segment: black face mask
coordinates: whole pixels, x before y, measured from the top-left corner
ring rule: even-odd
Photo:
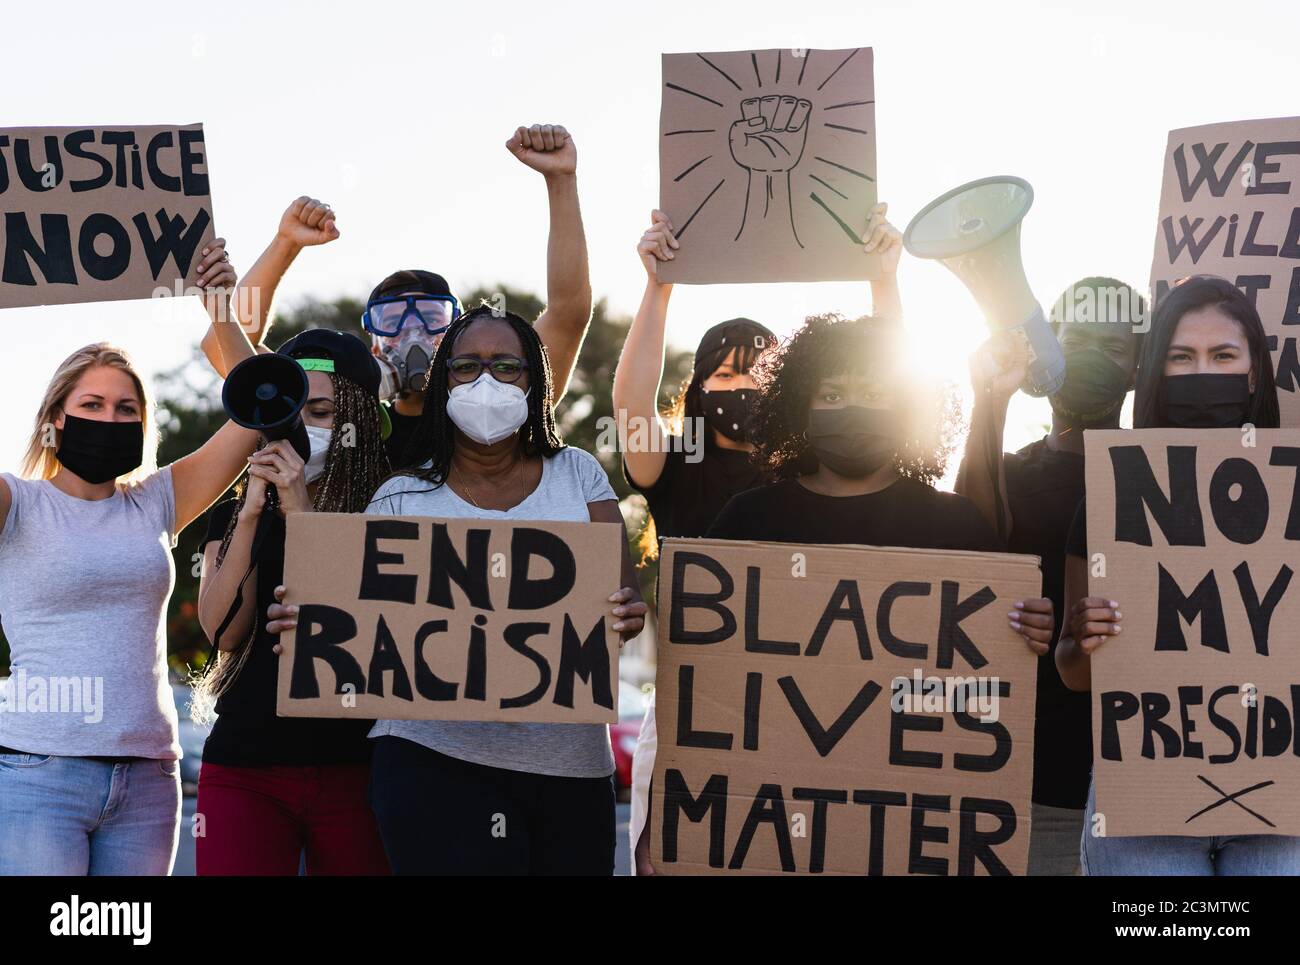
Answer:
[[[1127,392],[1128,374],[1099,348],[1088,347],[1065,352],[1066,376],[1061,389],[1050,397],[1050,403],[1054,411],[1070,424],[1076,426],[1089,426],[1105,420],[1119,410]]]
[[[124,422],[110,422],[84,419],[65,414],[59,447],[56,454],[60,463],[88,483],[99,484],[115,479],[139,467],[143,460],[143,425],[142,421]]]
[[[725,437],[733,441],[740,442],[747,441],[746,422],[750,408],[757,393],[753,389],[733,390],[717,390],[711,391],[701,388],[701,402],[706,423]]]
[[[1240,428],[1246,421],[1250,404],[1249,376],[1245,374],[1193,374],[1169,377],[1165,380],[1164,393],[1165,400],[1164,413],[1167,426],[1173,428]]]
[[[898,449],[898,418],[894,410],[849,406],[841,409],[814,409],[810,411],[806,437],[814,454],[822,465],[841,476],[857,479],[869,475],[892,460]]]

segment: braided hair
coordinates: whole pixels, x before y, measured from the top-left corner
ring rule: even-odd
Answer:
[[[313,507],[316,512],[359,513],[365,510],[375,489],[392,472],[381,434],[378,399],[347,378],[334,373],[328,373],[334,392],[334,425],[324,469],[317,481]],[[195,679],[192,716],[201,723],[211,719],[216,699],[228,690],[247,661],[261,616],[256,614],[249,638],[233,650],[224,652],[214,648],[208,660],[215,661],[210,671]],[[236,505],[216,554],[217,569],[223,564],[248,494],[247,475],[237,485]],[[269,497],[262,512],[277,512],[278,500]]]
[[[472,325],[487,320],[507,323],[520,339],[531,380],[530,390],[527,394],[528,416],[519,431],[519,444],[523,455],[549,457],[563,448],[564,444],[554,418],[553,377],[548,353],[534,327],[518,315],[510,312],[501,313],[484,304],[461,316],[448,328],[432,359],[422,414],[407,446],[403,461],[409,468],[395,475],[416,477],[437,488],[445,483],[450,472],[456,437],[455,427],[446,412],[450,385],[447,362],[452,358],[458,338]]]

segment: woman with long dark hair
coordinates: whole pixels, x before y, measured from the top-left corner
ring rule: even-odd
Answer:
[[[612,874],[614,858],[614,764],[606,725],[406,720],[381,720],[375,724],[371,799],[388,856],[396,873]],[[605,471],[591,454],[563,445],[553,413],[554,384],[547,352],[534,328],[518,316],[482,306],[453,321],[434,355],[422,416],[409,445],[413,466],[379,486],[369,510],[372,514],[508,520],[623,522]],[[625,541],[622,588],[610,598],[615,628],[626,639],[641,631],[645,611]],[[296,625],[295,609],[277,608],[276,631]]]
[[[953,392],[905,370],[901,348],[902,329],[892,320],[814,316],[786,343],[758,363],[758,392],[750,431],[758,459],[775,481],[733,497],[707,533],[710,538],[806,544],[856,544],[964,551],[999,551],[1002,545],[976,506],[964,497],[934,489],[953,446],[959,411]],[[1036,653],[1046,653],[1054,622],[1050,600],[1039,598],[1016,601],[1008,623]],[[648,858],[648,842],[642,832],[636,848],[638,874],[654,873]]]
[[[305,512],[358,513],[366,510],[373,490],[391,473],[383,439],[379,365],[362,340],[348,333],[313,328],[288,340],[278,352],[297,361],[307,376],[310,391],[302,415],[312,448],[305,463],[287,440],[266,444],[251,457],[247,478],[236,497],[217,506],[210,517],[198,602],[198,619],[214,645],[209,667],[196,686],[196,715],[215,709],[217,717],[204,749],[197,808],[205,820],[204,834],[197,838],[196,869],[199,875],[295,875],[304,854],[308,875],[387,874],[388,866],[368,799],[371,721],[277,716],[278,641],[265,616],[283,577],[287,514]],[[253,556],[259,521],[269,513],[262,541]],[[276,503],[268,501],[268,486],[276,491]],[[228,617],[238,595],[242,605]]]
[[[1264,327],[1251,301],[1231,282],[1212,276],[1193,276],[1174,286],[1157,305],[1139,365],[1134,411],[1134,428],[1240,429],[1247,424],[1264,430],[1280,426],[1280,409]],[[1172,875],[1300,875],[1300,838],[1271,835],[1212,837],[1157,836],[1109,837],[1092,834],[1096,781],[1090,789],[1080,855],[1085,875],[1167,874]],[[1076,514],[1067,545],[1065,569],[1065,601],[1067,613],[1055,654],[1062,681],[1074,691],[1091,690],[1091,654],[1122,630],[1120,602],[1088,595],[1086,501]]]

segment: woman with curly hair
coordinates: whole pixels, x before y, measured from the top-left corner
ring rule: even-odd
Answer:
[[[770,541],[799,544],[858,544],[961,551],[1000,551],[998,538],[974,504],[960,495],[936,491],[931,483],[942,474],[953,443],[959,412],[952,392],[933,387],[904,370],[901,348],[902,330],[895,322],[868,317],[848,320],[834,314],[812,317],[788,342],[762,359],[757,367],[758,394],[750,427],[756,458],[776,481],[733,497],[708,531],[709,538]],[[1008,623],[1037,654],[1046,652],[1053,633],[1052,603],[1043,598],[1016,601]],[[643,829],[636,845],[637,874],[654,874]]]

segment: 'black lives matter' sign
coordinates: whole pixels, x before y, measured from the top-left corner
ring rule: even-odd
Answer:
[[[1089,594],[1119,602],[1122,630],[1091,657],[1096,805],[1106,835],[1175,835],[1300,834],[1300,578],[1300,430],[1160,430],[1086,432]]]
[[[203,129],[197,125],[169,126],[0,129],[0,308],[152,297],[159,288],[178,295],[195,285],[200,249],[215,237]]]
[[[287,603],[299,606],[297,629],[282,634],[277,713],[284,716],[582,723],[616,722],[619,640],[608,599],[620,586],[623,527],[607,523],[543,522],[305,513],[289,516],[284,579]]]
[[[1029,838],[1036,658],[1006,620],[1013,602],[1040,595],[1038,559],[1004,554],[670,539],[663,542],[659,573],[657,718],[658,742],[648,823],[652,860],[658,873],[1004,874],[1025,872]]]
[[[1253,300],[1268,334],[1282,409],[1282,426],[1300,426],[1300,117],[1232,122],[1171,131],[1166,149],[1160,209],[1150,281],[1151,290],[1157,301],[1176,279],[1195,274],[1219,275],[1233,282]]]

